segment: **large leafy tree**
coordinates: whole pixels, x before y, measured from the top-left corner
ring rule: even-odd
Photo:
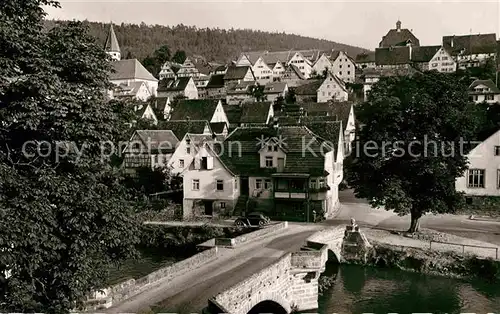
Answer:
[[[348,178],[350,185],[354,187],[357,196],[367,198],[373,207],[384,206],[386,210],[393,210],[400,215],[411,214],[411,221],[409,232],[416,232],[419,228],[419,220],[426,212],[439,213],[453,212],[461,202],[462,197],[455,189],[455,179],[463,174],[467,164],[464,142],[471,139],[476,131],[478,107],[468,102],[467,83],[464,79],[452,74],[426,73],[408,77],[383,78],[374,86],[366,102],[359,105],[356,112],[361,128],[358,133],[359,137],[353,162],[349,165]]]
[[[181,64],[183,64],[187,57],[186,52],[183,50],[177,50],[172,58],[172,61]]]
[[[249,87],[249,89],[247,93],[254,98],[258,102],[266,101],[267,97],[265,94],[265,86],[258,83],[255,85],[253,85]]]
[[[102,143],[114,141],[123,123],[119,112],[123,109],[117,104],[108,104],[106,99],[109,65],[106,55],[87,33],[87,29],[77,22],[55,27],[46,33],[43,29],[44,5],[58,5],[52,0],[4,0],[0,9],[0,115],[0,249],[0,305],[1,311],[31,312],[66,312],[78,305],[90,290],[102,287],[105,282],[107,270],[116,263],[134,253],[136,223],[133,217],[133,208],[129,195],[121,183],[121,177],[109,164],[109,158],[101,153]]]

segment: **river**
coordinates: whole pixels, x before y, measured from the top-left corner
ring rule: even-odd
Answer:
[[[321,281],[330,281],[330,287],[322,291],[319,297],[319,307],[318,312],[322,314],[330,314],[334,313],[345,314],[372,313],[397,313],[401,314],[414,313],[454,314],[459,313],[500,313],[500,285],[477,280],[464,280],[433,276],[391,269],[328,264],[326,271],[322,275]]]

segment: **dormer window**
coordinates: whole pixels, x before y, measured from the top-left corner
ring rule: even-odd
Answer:
[[[274,152],[272,151],[277,152],[278,150],[278,146],[275,144],[268,144],[267,147],[267,151],[270,152]]]

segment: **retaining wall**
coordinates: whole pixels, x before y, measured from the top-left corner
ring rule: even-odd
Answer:
[[[271,225],[265,228],[261,229],[233,238],[216,238],[215,245],[219,246],[230,247],[234,247],[242,244],[259,238],[279,231],[284,229],[288,227],[288,222],[285,221],[277,224]]]

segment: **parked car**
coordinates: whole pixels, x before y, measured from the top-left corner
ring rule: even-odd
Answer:
[[[268,224],[269,224],[270,220],[268,217],[259,212],[251,212],[244,216],[240,217],[238,217],[235,221],[235,225],[240,227],[247,226],[258,226],[262,227]]]

